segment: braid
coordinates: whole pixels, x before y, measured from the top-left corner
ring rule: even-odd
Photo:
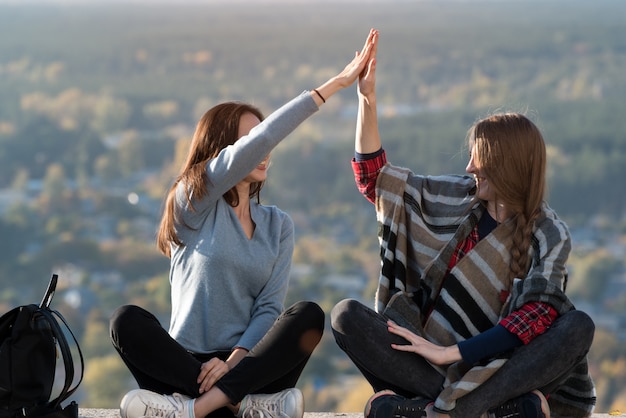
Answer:
[[[529,254],[531,243],[532,232],[535,220],[540,212],[537,208],[528,219],[524,213],[519,213],[515,216],[514,223],[515,223],[512,241],[510,267],[511,281],[515,278],[524,279],[528,271],[531,258]]]
[[[510,268],[511,280],[515,278],[525,278],[527,259],[527,251],[525,251],[528,247],[530,240],[526,233],[526,228],[528,224],[524,215],[520,213],[515,218],[514,223],[515,221],[513,236],[511,252]]]

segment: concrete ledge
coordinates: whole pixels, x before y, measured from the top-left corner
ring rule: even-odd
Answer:
[[[79,418],[120,418],[119,409],[99,409],[79,408]],[[338,413],[316,412],[306,412],[303,418],[363,418],[363,413]]]
[[[119,409],[99,409],[79,408],[79,416],[82,418],[120,418]],[[306,412],[303,418],[363,418],[363,414],[359,412],[340,413],[324,412]],[[626,413],[611,414],[605,413],[599,413],[591,415],[594,418],[603,418],[622,417],[626,417]]]

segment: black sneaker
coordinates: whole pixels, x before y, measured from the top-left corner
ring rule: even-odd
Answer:
[[[364,413],[365,418],[427,418],[426,407],[432,402],[426,399],[416,398],[414,399],[406,398],[389,390],[376,392],[367,402]]]
[[[503,404],[489,411],[488,416],[490,418],[550,418],[550,413],[548,404],[543,394],[537,390],[509,400]]]

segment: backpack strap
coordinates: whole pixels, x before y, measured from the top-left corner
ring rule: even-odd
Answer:
[[[44,308],[48,309],[54,295],[58,279],[58,275],[57,274],[53,274],[50,281],[47,289],[41,302],[39,306],[39,308],[44,309]]]
[[[66,399],[74,393],[82,381],[84,373],[84,359],[79,345],[75,336],[71,330],[63,316],[57,311],[45,308],[40,310],[40,312],[50,324],[53,333],[57,341],[63,360],[65,371],[65,381],[60,394],[54,399],[49,402],[56,408]],[[75,372],[72,353],[65,334],[58,322],[57,318],[61,321],[72,338],[77,348],[80,361],[80,374],[79,381],[72,387]]]
[[[49,402],[55,408],[59,407],[61,403],[75,392],[82,381],[84,374],[84,360],[81,349],[75,336],[64,318],[58,311],[50,309],[50,305],[55,292],[58,279],[58,274],[53,274],[45,294],[39,306],[39,311],[50,325],[51,329],[60,349],[65,369],[65,381],[61,393],[54,399]],[[57,318],[63,324],[74,342],[77,349],[80,361],[80,376],[78,381],[74,387],[72,387],[75,372],[72,353],[65,334],[62,329]]]

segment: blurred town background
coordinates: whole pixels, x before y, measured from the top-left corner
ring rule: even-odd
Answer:
[[[1,1],[0,7],[0,313],[20,304],[39,302],[51,273],[60,274],[60,285],[52,305],[67,317],[82,346],[87,364],[84,380],[76,397],[81,407],[117,408],[122,395],[136,385],[108,341],[108,317],[119,304],[136,303],[156,313],[167,327],[169,315],[168,260],[156,252],[154,238],[164,195],[180,167],[197,120],[211,106],[223,100],[246,100],[268,113],[304,90],[313,88],[342,69],[362,43],[371,26],[380,29],[378,84],[382,137],[390,160],[425,174],[463,173],[467,154],[462,142],[472,121],[494,110],[524,111],[544,131],[549,153],[549,203],[570,225],[573,238],[568,295],[597,322],[597,332],[589,358],[598,392],[598,413],[626,406],[626,2],[620,0],[514,1],[235,1],[133,1]],[[356,108],[354,87],[334,98],[276,149],[262,201],[287,210],[295,220],[297,244],[287,304],[304,298],[319,302],[327,313],[337,301],[350,296],[372,304],[379,266],[374,208],[356,192],[350,168]],[[308,411],[360,411],[372,391],[334,342],[328,327],[321,345],[313,355],[300,383]]]

